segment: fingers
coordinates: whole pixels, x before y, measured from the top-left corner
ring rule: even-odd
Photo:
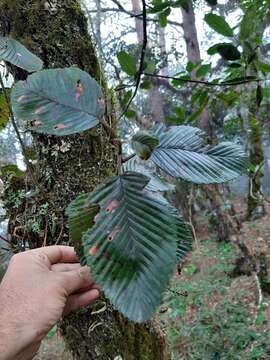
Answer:
[[[59,263],[51,266],[51,270],[57,272],[64,272],[76,270],[81,268],[81,267],[80,263]]]
[[[54,245],[54,246],[43,247],[38,249],[32,250],[30,251],[34,254],[37,254],[41,260],[42,260],[46,263],[49,263],[48,262],[52,265],[58,263],[69,263],[78,262],[75,252],[73,247],[65,246],[58,246]]]
[[[96,289],[92,289],[90,290],[82,293],[71,295],[68,299],[65,308],[63,312],[63,316],[68,314],[72,311],[74,311],[84,306],[90,305],[92,303],[99,298],[99,291]]]
[[[86,267],[79,267],[81,268],[75,270],[64,272],[58,272],[60,278],[61,284],[65,291],[66,291],[67,295],[71,295],[71,294],[79,291],[84,288],[86,288],[94,284],[94,282],[90,275],[89,269]]]

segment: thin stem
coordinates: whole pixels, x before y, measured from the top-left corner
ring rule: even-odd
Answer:
[[[218,86],[232,86],[244,84],[254,82],[259,82],[269,80],[267,79],[250,79],[242,80],[234,82],[230,81],[229,82],[227,81],[219,83],[203,81],[203,80],[184,79],[178,78],[180,77],[169,76],[154,74],[147,73],[143,73],[143,75],[151,77],[161,78],[164,79],[180,81],[180,82],[187,83],[202,84],[204,85],[213,87]]]
[[[22,139],[18,128],[17,126],[13,112],[8,94],[5,87],[1,73],[0,71],[0,83],[5,99],[6,100],[9,112],[12,125],[16,134],[18,140],[20,144],[25,161],[28,169],[35,184],[38,186],[38,182],[35,176],[32,168],[32,164],[30,162],[27,157],[26,150]]]
[[[134,153],[130,155],[125,158],[122,159],[122,164],[130,160],[136,156],[136,154]]]

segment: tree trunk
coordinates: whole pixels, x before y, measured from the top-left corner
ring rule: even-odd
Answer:
[[[229,241],[238,230],[238,224],[232,216],[235,212],[232,206],[229,210],[224,209],[224,199],[217,185],[208,185],[203,187],[206,197],[210,201],[211,212],[214,216],[214,220],[213,223],[217,232],[218,238],[221,241]],[[181,9],[182,13],[182,21],[188,61],[197,64],[201,61],[199,44],[196,27],[195,15],[192,0],[187,0],[185,5],[189,8],[187,12],[184,8]],[[210,116],[209,111],[205,108],[198,121],[198,127],[202,129],[207,134],[209,141],[213,141],[212,127],[210,121]],[[195,78],[195,71],[191,75]]]
[[[16,179],[7,185],[5,195],[6,204],[9,217],[9,234],[18,251],[28,246],[32,248],[38,246],[63,243],[68,243],[68,231],[64,214],[64,210],[68,203],[80,193],[90,191],[105,178],[115,173],[118,150],[117,139],[111,133],[107,133],[101,125],[80,135],[61,137],[38,135],[33,135],[33,148],[36,152],[37,162],[34,169],[41,191],[36,190],[28,170],[24,179]],[[103,86],[107,107],[105,118],[107,125],[115,126],[115,116],[112,96],[108,90],[87,30],[87,22],[77,0],[59,0],[52,2],[41,0],[0,0],[0,27],[1,33],[17,39],[42,58],[46,67],[65,67],[74,65],[90,73]],[[141,360],[147,359],[160,360],[168,359],[163,333],[156,326],[154,322],[149,322],[145,325],[137,325],[124,319],[112,306],[103,300],[99,300],[94,306],[75,313],[63,320],[61,326],[62,332],[76,359],[89,360],[87,359],[104,360],[108,359]],[[12,67],[12,72],[16,79],[25,79],[25,72]],[[18,197],[21,193],[30,195]],[[15,207],[14,198],[19,202]]]

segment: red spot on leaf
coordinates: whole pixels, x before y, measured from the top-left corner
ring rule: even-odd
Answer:
[[[44,124],[42,123],[44,122],[40,121],[37,120],[33,122],[33,126],[38,126]]]
[[[65,124],[60,124],[62,123],[58,124],[57,124],[52,127],[56,130],[58,130],[63,129],[67,127]]]
[[[83,90],[83,88],[80,80],[77,81],[76,90],[76,95],[75,93],[76,101],[78,102],[80,98],[81,94]]]
[[[99,250],[99,246],[97,245],[92,247],[89,249],[89,255],[94,256],[97,252]]]
[[[34,113],[35,114],[37,115],[42,113],[44,109],[44,107],[39,107],[41,108],[36,109]]]
[[[120,202],[116,199],[115,199],[111,201],[110,201],[107,206],[105,211],[108,213],[112,212],[116,207],[117,209],[117,207],[119,203]]]
[[[17,97],[17,102],[21,102],[27,98],[25,95],[24,95]]]

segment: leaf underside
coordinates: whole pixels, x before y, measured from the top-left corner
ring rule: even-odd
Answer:
[[[14,113],[17,118],[30,122],[30,129],[35,131],[35,132],[61,136],[81,132],[94,127],[99,123],[100,119],[104,112],[104,100],[101,89],[95,80],[91,78],[89,74],[77,68],[67,68],[63,69],[54,69],[44,70],[29,76],[26,82],[20,81],[13,87],[11,96]]]
[[[144,189],[150,179],[140,173],[127,172],[122,175],[109,178],[93,192],[87,196],[83,195],[80,199],[81,212],[83,202],[85,208],[90,208],[96,205],[100,207],[100,212],[94,217],[95,225],[84,233],[82,240],[84,251],[84,258],[91,269],[92,274],[95,280],[101,287],[105,294],[118,309],[122,313],[131,320],[138,322],[146,321],[152,314],[161,301],[162,295],[177,260],[177,255],[184,256],[191,246],[191,238],[184,224],[170,205],[159,195],[155,196]],[[67,213],[71,219],[76,205],[73,201],[67,209]]]
[[[43,66],[42,60],[32,53],[25,47],[17,41],[13,39],[6,37],[0,37],[0,59],[8,62],[29,72],[33,72],[41,70]]]
[[[154,150],[150,158],[158,167],[168,174],[176,178],[180,178],[184,180],[199,184],[206,184],[227,182],[237,177],[246,169],[247,163],[247,159],[246,155],[240,146],[227,142],[221,143],[211,148],[205,145],[202,138],[203,133],[198,128],[186,126],[174,126],[160,135],[160,140],[159,144]]]

